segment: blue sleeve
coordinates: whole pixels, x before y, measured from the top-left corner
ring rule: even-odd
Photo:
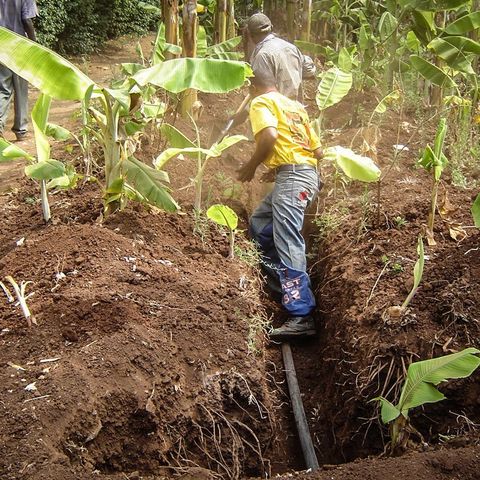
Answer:
[[[38,13],[36,4],[35,0],[23,0],[22,5],[21,17],[23,21],[24,20],[31,19],[36,17]]]

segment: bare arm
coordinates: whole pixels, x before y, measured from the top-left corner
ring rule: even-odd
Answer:
[[[323,158],[324,154],[324,153],[321,147],[319,147],[312,152],[314,156],[317,160],[321,160]]]
[[[28,38],[33,41],[36,41],[36,37],[35,30],[34,28],[32,19],[23,19],[22,22],[26,32]]]
[[[269,158],[273,151],[278,135],[277,129],[273,127],[267,127],[259,132],[255,137],[256,143],[256,149],[249,162],[238,170],[238,180],[242,182],[248,182],[252,180],[259,165]]]

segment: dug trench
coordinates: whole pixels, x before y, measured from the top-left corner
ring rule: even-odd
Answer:
[[[0,268],[2,278],[9,274],[17,281],[31,281],[29,304],[38,324],[28,329],[18,309],[2,300],[0,314],[2,408],[0,441],[2,478],[62,479],[117,478],[254,478],[304,468],[288,400],[279,348],[267,345],[262,329],[268,319],[282,321],[281,311],[262,291],[251,246],[243,239],[238,245],[239,260],[228,261],[226,237],[210,225],[198,223],[188,215],[166,215],[133,205],[101,223],[97,220],[102,207],[97,186],[89,185],[52,196],[53,224],[46,226],[41,221],[36,186],[23,180],[1,200]],[[449,400],[412,411],[411,422],[422,436],[412,434],[407,455],[398,458],[349,461],[384,452],[387,430],[379,424],[376,406],[368,401],[380,394],[394,401],[409,362],[478,345],[480,275],[479,234],[468,228],[460,242],[450,238],[448,227],[471,224],[468,212],[472,194],[445,186],[452,208],[436,224],[437,247],[429,249],[424,278],[406,316],[399,320],[384,317],[385,308],[401,303],[409,291],[417,238],[428,213],[428,177],[413,169],[415,149],[421,145],[420,137],[383,182],[379,206],[374,192],[357,185],[335,190],[333,173],[328,165],[322,166],[325,186],[319,199],[317,216],[307,218],[312,277],[318,302],[318,339],[294,346],[294,357],[304,403],[321,469],[310,478],[477,478],[479,409],[478,375],[442,387]],[[247,159],[253,145],[246,143],[209,166],[205,201],[230,203],[245,220],[263,191],[256,183],[240,189],[234,179],[238,163]],[[169,166],[172,185],[186,213],[193,193],[185,187],[194,169],[187,161]],[[392,161],[392,146],[404,119],[392,116],[378,144],[380,167],[388,169]],[[202,99],[209,118],[222,118],[229,104],[239,104],[241,93],[215,99]],[[345,126],[341,110],[331,116],[342,130],[326,140],[331,144],[349,144],[357,128]],[[144,138],[141,151],[146,162],[158,151],[158,139]],[[399,134],[404,135],[419,125],[405,124]],[[200,125],[205,138],[209,133],[209,120]]]

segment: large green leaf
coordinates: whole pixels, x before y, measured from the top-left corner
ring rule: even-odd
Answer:
[[[166,42],[165,33],[165,27],[164,23],[160,23],[152,53],[152,64],[155,65],[161,64],[165,59],[165,53],[169,52],[175,55],[180,55],[182,51],[181,47]]]
[[[127,184],[137,192],[149,203],[158,207],[164,210],[173,212],[178,210],[179,206],[171,196],[168,189],[165,185],[165,182],[168,182],[168,176],[165,172],[157,170],[134,158],[134,156],[124,160],[124,170]]]
[[[348,94],[352,86],[353,81],[353,77],[351,73],[344,72],[336,67],[334,67],[321,74],[321,81],[317,89],[316,100],[318,108],[322,111],[331,106],[337,103]]]
[[[173,93],[179,93],[190,88],[209,93],[225,93],[242,86],[247,78],[253,75],[251,68],[248,64],[244,62],[206,58],[180,58],[166,61],[158,65],[137,72],[133,78],[141,87],[150,83]]]
[[[220,157],[224,150],[243,140],[248,140],[244,135],[234,135],[223,138],[221,142],[212,145],[211,149],[207,149],[199,147],[169,148],[160,154],[154,161],[155,168],[160,169],[171,159],[181,154],[195,157],[199,154],[208,159],[209,158]]]
[[[56,140],[63,141],[70,139],[72,135],[71,135],[70,131],[65,128],[55,124],[49,123],[48,122],[45,132],[48,137],[51,137]]]
[[[238,60],[242,57],[242,53],[233,51],[239,45],[242,40],[242,36],[238,36],[225,41],[218,44],[213,45],[207,48],[206,52],[206,56],[212,58],[232,60]]]
[[[480,194],[479,194],[473,204],[471,208],[471,212],[473,217],[475,226],[480,229]]]
[[[206,213],[207,217],[216,223],[227,227],[231,231],[235,230],[238,225],[238,217],[236,213],[229,207],[225,205],[219,204],[215,204],[208,209]]]
[[[170,145],[174,148],[194,148],[197,146],[192,141],[188,139],[185,135],[172,125],[165,123],[160,127],[161,134],[166,137]]]
[[[354,153],[352,150],[339,146],[327,148],[324,153],[324,159],[329,160],[336,163],[345,174],[351,179],[366,182],[372,182],[376,181],[380,178],[381,172],[377,165],[368,157],[364,157]]]
[[[411,9],[418,10],[436,12],[448,10],[453,10],[469,2],[469,0],[399,0],[399,4],[403,7],[406,7]]]
[[[0,163],[8,162],[20,158],[25,158],[30,160],[34,160],[32,156],[22,149],[4,139],[0,137]]]
[[[480,27],[480,11],[478,11],[467,15],[466,15],[458,19],[447,26],[444,31],[450,35],[461,35],[468,32],[472,31]]]
[[[406,416],[409,409],[427,403],[431,403],[439,401],[445,398],[443,394],[437,390],[434,386],[449,379],[464,378],[470,375],[480,364],[480,359],[477,355],[480,351],[475,348],[468,348],[460,352],[432,359],[413,363],[408,368],[406,381],[402,391],[399,403],[397,407]]]
[[[38,98],[32,110],[31,116],[32,118],[32,123],[34,130],[34,135],[37,153],[37,160],[40,162],[47,162],[50,158],[50,143],[45,133],[47,128],[47,123],[50,110],[51,101],[51,97],[42,93]]]
[[[45,47],[13,32],[0,26],[0,62],[43,92],[53,98],[64,100],[82,100],[86,95],[89,88],[95,83],[71,63],[59,55]]]
[[[416,36],[425,44],[432,40],[437,34],[437,28],[435,22],[435,16],[434,12],[418,11],[412,11],[413,25],[413,30]]]
[[[315,56],[326,56],[326,50],[324,46],[322,45],[304,41],[296,40],[294,43],[302,52],[311,54]]]
[[[383,397],[377,397],[372,400],[378,400],[381,405],[381,417],[384,424],[386,424],[394,420],[401,415],[401,411],[389,401]]]
[[[65,174],[65,165],[57,160],[49,159],[50,160],[36,162],[32,164],[25,167],[25,174],[29,177],[36,180],[45,180],[45,181],[56,178],[61,177]]]
[[[431,49],[451,67],[456,70],[469,74],[475,74],[471,64],[473,60],[474,56],[468,53],[469,49],[476,49],[477,46],[480,53],[480,44],[464,37],[445,37],[443,38],[437,38],[431,41],[427,47]]]
[[[379,33],[381,41],[385,41],[390,38],[395,31],[398,27],[398,22],[396,18],[390,13],[387,11],[382,14],[382,15],[379,21],[378,28]]]
[[[424,59],[416,55],[411,55],[410,60],[412,65],[424,78],[428,80],[432,83],[438,86],[445,87],[455,87],[456,85],[454,81],[442,70],[436,66]]]

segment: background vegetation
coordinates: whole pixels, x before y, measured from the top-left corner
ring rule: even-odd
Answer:
[[[155,14],[142,8],[137,0],[38,0],[39,16],[36,21],[39,42],[46,46],[62,53],[78,54],[92,52],[108,39],[127,34],[140,34],[157,28],[158,18]],[[145,0],[145,3],[158,4],[155,0]]]

